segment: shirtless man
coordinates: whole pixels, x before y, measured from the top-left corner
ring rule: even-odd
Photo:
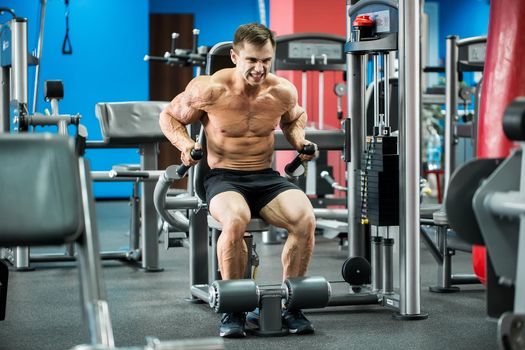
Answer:
[[[243,239],[246,226],[252,215],[261,217],[272,225],[286,229],[289,234],[282,253],[283,279],[305,275],[314,247],[315,219],[312,206],[306,195],[271,168],[274,145],[274,130],[279,125],[291,145],[298,150],[311,143],[305,139],[304,129],[307,119],[304,109],[298,105],[296,88],[288,81],[269,72],[275,51],[275,41],[272,32],[261,24],[247,24],[239,27],[235,33],[231,58],[236,67],[221,70],[210,76],[200,76],[193,79],[182,93],[175,97],[160,115],[161,129],[174,146],[180,150],[182,162],[188,166],[196,163],[189,154],[193,148],[201,148],[188,135],[185,125],[199,121],[204,125],[207,141],[207,160],[211,169],[205,180],[206,197],[210,214],[223,225],[223,229],[217,243],[217,254],[223,280],[242,278],[247,264],[247,249]],[[220,335],[226,337],[244,337],[246,315],[242,313],[223,314],[221,320]],[[283,322],[292,333],[303,334],[314,332],[313,326],[300,310],[283,310]],[[304,160],[311,160],[314,156],[302,155]]]

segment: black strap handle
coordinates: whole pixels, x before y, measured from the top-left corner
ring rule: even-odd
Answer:
[[[303,146],[302,150],[300,150],[298,155],[291,162],[285,166],[285,172],[288,177],[296,177],[301,176],[304,172],[297,174],[296,171],[302,164],[301,154],[312,155],[317,151],[317,148],[315,144],[311,143],[304,146]]]
[[[202,149],[192,149],[190,156],[195,160],[199,160],[203,158],[204,153]],[[186,174],[188,170],[191,166],[188,166],[183,164],[178,167],[176,171],[180,178],[183,178]]]
[[[66,31],[62,46],[62,54],[69,55],[73,53],[71,42],[69,36],[69,0],[65,0],[66,11],[65,15],[66,25]]]

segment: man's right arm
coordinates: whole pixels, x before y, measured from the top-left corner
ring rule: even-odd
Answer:
[[[203,109],[207,102],[206,90],[209,90],[208,84],[209,80],[209,76],[202,76],[193,79],[186,88],[185,91],[176,96],[161,112],[159,122],[161,130],[170,142],[181,151],[181,158],[184,164],[189,165],[197,163],[191,159],[190,154],[191,150],[195,147],[195,141],[192,140],[187,132],[186,125],[199,121],[202,115],[205,113]]]

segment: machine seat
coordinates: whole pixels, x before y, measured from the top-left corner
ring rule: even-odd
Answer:
[[[254,217],[253,216],[247,226],[246,231],[249,232],[259,232],[266,231],[270,229],[270,225],[267,222],[260,218]],[[222,224],[216,220],[210,215],[207,216],[208,227],[211,229],[216,229],[220,231],[222,231]]]

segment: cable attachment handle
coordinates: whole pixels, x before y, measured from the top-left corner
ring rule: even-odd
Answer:
[[[69,0],[65,0],[66,11],[65,12],[66,30],[65,35],[62,46],[62,54],[67,55],[71,55],[73,51],[72,48],[71,42],[69,36],[69,12],[70,14],[69,5]]]
[[[199,160],[203,158],[204,152],[202,149],[192,149],[190,156],[195,160]],[[191,166],[188,166],[184,164],[182,164],[177,168],[176,172],[182,179],[186,174],[188,170]]]
[[[309,143],[311,144],[304,145],[302,149],[296,157],[290,163],[285,166],[285,173],[288,178],[296,178],[301,176],[305,173],[305,169],[302,165],[303,162],[301,158],[301,154],[311,155],[315,154],[317,150],[317,145],[313,143]]]

